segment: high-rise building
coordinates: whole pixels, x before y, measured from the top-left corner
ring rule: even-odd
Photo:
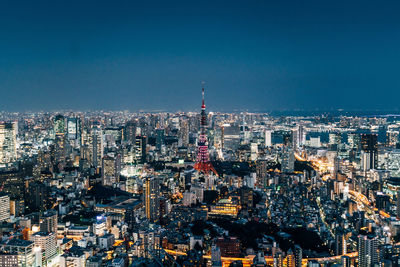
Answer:
[[[135,140],[134,153],[135,162],[140,164],[144,164],[146,161],[147,154],[146,153],[147,140],[146,136],[136,136]]]
[[[145,211],[146,217],[150,220],[148,221],[154,222],[158,221],[160,217],[160,212],[159,187],[160,187],[159,183],[159,179],[154,177],[147,177],[144,181],[144,193]]]
[[[136,136],[136,132],[137,126],[135,122],[133,121],[128,121],[125,125],[123,131],[123,137],[124,141],[132,143],[134,142]]]
[[[189,143],[189,124],[187,119],[181,119],[180,122],[180,126],[179,137],[181,142],[181,146],[183,147],[187,147]]]
[[[4,164],[11,163],[15,161],[17,157],[16,152],[16,131],[15,127],[16,127],[13,123],[1,122],[0,123],[0,164]]]
[[[333,133],[329,133],[329,145],[339,145],[341,142],[341,134],[338,132],[331,132]]]
[[[295,257],[291,248],[290,248],[287,253],[286,260],[286,266],[289,267],[296,267],[295,264]]]
[[[0,253],[0,266],[9,267],[18,267],[18,254],[16,253]]]
[[[341,259],[341,263],[343,267],[349,267],[353,266],[351,264],[351,258],[348,256],[342,256]]]
[[[53,210],[48,210],[44,212],[43,212],[40,217],[39,219],[40,227],[40,231],[46,233],[57,233],[58,219],[57,211]]]
[[[393,131],[391,130],[386,132],[386,146],[390,147],[394,147],[395,148],[399,143],[399,131]]]
[[[347,253],[347,244],[346,240],[345,235],[342,229],[338,228],[335,235],[335,254],[338,255],[343,255]]]
[[[272,131],[270,130],[266,130],[265,133],[265,147],[269,147],[272,146]]]
[[[79,139],[79,122],[78,118],[67,118],[67,136],[68,140],[74,140]]]
[[[38,232],[34,234],[33,234],[32,238],[35,244],[35,246],[40,248],[42,252],[43,257],[42,260],[43,261],[47,263],[49,261],[57,255],[57,247],[56,234],[58,233],[46,232]]]
[[[367,171],[371,169],[376,169],[378,164],[378,146],[377,135],[375,134],[362,134],[361,137],[362,159],[362,167],[363,171]]]
[[[298,137],[297,143],[298,147],[302,147],[305,143],[306,137],[306,133],[304,129],[304,126],[303,125],[299,125],[298,127],[297,134],[297,139]]]
[[[294,249],[294,253],[295,267],[301,267],[302,265],[302,248],[300,246],[296,245],[295,245]]]
[[[221,252],[218,246],[214,245],[213,245],[211,249],[211,257],[212,267],[222,267],[221,254]]]
[[[107,155],[103,157],[102,162],[102,181],[103,185],[110,186],[111,186],[115,183],[119,182],[121,167],[121,156],[122,155],[118,154],[114,157]]]
[[[397,190],[396,201],[396,217],[399,218],[400,218],[400,189],[398,192]]]
[[[378,250],[379,242],[378,237],[371,234],[369,235],[359,235],[358,238],[359,266],[374,266],[375,264],[379,264]]]
[[[62,164],[64,167],[66,154],[65,135],[66,131],[65,130],[65,117],[59,114],[59,115],[55,116],[54,120],[54,124],[55,144],[55,162],[58,163]]]
[[[351,149],[354,149],[359,150],[361,147],[361,138],[359,134],[355,133],[349,133],[348,136],[348,144]]]
[[[283,152],[282,156],[281,167],[282,172],[289,173],[295,172],[294,171],[294,164],[295,162],[294,153],[293,149],[289,148],[288,148]]]
[[[14,254],[18,255],[18,266],[40,266],[35,264],[34,242],[18,239],[12,239],[0,244],[0,249],[3,253]]]
[[[163,145],[165,145],[165,130],[163,129],[156,129],[156,149],[159,151],[161,151]]]
[[[3,221],[8,220],[10,217],[10,198],[8,194],[0,192],[0,222]]]
[[[102,166],[101,165],[102,161],[101,160],[103,156],[103,147],[104,149],[102,131],[99,125],[93,125],[92,132],[90,136],[89,137],[89,158],[91,163],[93,167],[97,168]]]
[[[240,190],[240,201],[242,209],[246,210],[254,208],[253,207],[253,189],[252,189],[248,187],[242,187]]]
[[[284,262],[282,253],[280,252],[278,252],[273,255],[273,267],[283,267],[283,262]]]
[[[269,186],[267,178],[269,176],[267,175],[268,169],[268,161],[264,160],[258,160],[256,163],[256,176],[258,185],[262,188]]]

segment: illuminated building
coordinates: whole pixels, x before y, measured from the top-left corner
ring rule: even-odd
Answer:
[[[237,199],[234,199],[230,197],[231,198],[223,199],[219,200],[216,205],[212,205],[209,213],[207,214],[210,216],[223,216],[236,217],[239,211],[240,207],[240,206],[237,201]]]
[[[0,248],[2,252],[15,255],[15,254],[18,255],[18,266],[28,267],[32,267],[36,266],[35,262],[34,243],[31,241],[16,239],[6,240],[5,242],[0,244]]]
[[[222,267],[221,254],[221,252],[218,246],[214,245],[213,245],[211,249],[211,257],[212,267]]]
[[[154,222],[158,221],[160,217],[160,211],[159,190],[159,181],[157,178],[151,177],[147,177],[144,181],[144,193],[145,211],[146,217],[150,220],[148,221]]]
[[[329,134],[329,145],[339,145],[341,142],[341,134],[338,132],[333,132]]]
[[[258,183],[258,185],[262,188],[264,188],[268,186],[268,173],[267,175],[268,167],[268,161],[264,160],[258,160],[256,163],[256,175]]]
[[[13,162],[16,160],[16,136],[15,131],[16,131],[15,127],[17,127],[12,123],[0,122],[0,164],[5,164]]]
[[[341,263],[343,267],[349,267],[353,266],[351,264],[351,258],[347,256],[342,256],[341,259]]]
[[[375,134],[363,134],[361,135],[362,161],[362,167],[363,171],[367,171],[370,169],[375,169],[377,168],[378,160],[378,148],[377,135]]]
[[[278,252],[273,255],[273,267],[283,267],[283,256],[281,252]]]
[[[53,210],[47,210],[41,215],[39,220],[40,222],[40,231],[43,232],[48,233],[46,232],[53,233],[57,233],[58,218],[57,211]]]
[[[346,237],[342,229],[338,228],[335,235],[335,255],[343,255],[347,253],[347,244]]]
[[[303,258],[303,251],[300,246],[296,245],[294,247],[294,266],[297,267],[301,267],[301,265]]]
[[[266,130],[265,133],[265,141],[264,145],[267,147],[273,146],[272,145],[272,131],[270,130]]]
[[[282,156],[281,167],[282,172],[289,173],[295,172],[294,171],[294,164],[295,160],[294,156],[294,152],[292,149],[288,148],[283,152]]]
[[[161,151],[162,147],[165,143],[165,130],[163,129],[156,129],[156,149],[159,151]]]
[[[351,149],[360,149],[361,147],[361,138],[359,134],[355,133],[349,133],[348,136],[348,144]]]
[[[57,255],[57,249],[56,234],[47,232],[48,233],[41,232],[37,232],[32,235],[32,239],[34,242],[36,247],[40,247],[41,251],[43,251],[43,256],[42,261],[45,262],[49,261]]]
[[[201,113],[200,130],[200,134],[198,140],[197,149],[197,158],[195,166],[194,165],[195,169],[207,175],[212,171],[213,172],[217,175],[217,173],[211,163],[209,158],[208,143],[206,134],[207,120],[205,109],[206,108],[204,98],[204,86],[202,89],[202,100]]]
[[[394,177],[400,177],[400,150],[398,149],[394,149],[389,151],[386,154],[386,156],[384,162],[384,168],[388,171],[389,171],[391,176]]]
[[[73,267],[71,266],[78,267],[85,267],[86,256],[84,252],[79,250],[75,250],[73,251],[69,251],[60,256],[60,267]]]
[[[102,249],[107,249],[111,247],[115,242],[115,238],[113,234],[108,233],[103,235],[98,238],[99,246]]]
[[[135,162],[140,164],[144,164],[146,161],[146,145],[147,140],[146,136],[136,136],[135,140],[134,153]]]
[[[375,264],[379,264],[378,255],[378,249],[379,241],[377,237],[372,235],[359,235],[358,238],[358,242],[359,262],[359,266],[374,266]]]
[[[67,118],[67,136],[68,140],[75,140],[79,139],[79,122],[78,118]]]
[[[119,181],[121,169],[121,158],[120,154],[118,154],[114,157],[107,155],[103,157],[102,162],[102,181],[103,185],[110,186],[111,186],[115,183],[118,183]]]
[[[189,142],[189,127],[188,120],[186,119],[181,119],[180,122],[180,128],[179,135],[181,143],[181,146],[186,147],[188,146]]]
[[[54,121],[55,144],[55,157],[56,163],[62,163],[62,167],[65,163],[66,146],[65,145],[65,120],[64,116],[60,115],[55,116]]]
[[[218,237],[215,242],[216,246],[220,247],[220,252],[222,257],[239,257],[241,253],[241,244],[238,238],[234,237]]]
[[[4,221],[9,219],[10,217],[10,198],[8,194],[0,192],[0,221]]]
[[[92,133],[89,137],[89,159],[92,165],[92,166],[96,168],[101,167],[101,160],[103,157],[103,147],[104,149],[102,131],[99,125],[93,125],[92,129]]]
[[[396,196],[396,216],[399,220],[400,218],[400,190],[398,190]]]
[[[387,131],[386,134],[386,146],[391,147],[397,148],[396,147],[399,142],[399,131]]]
[[[0,266],[7,267],[18,267],[18,255],[13,253],[1,253],[0,251]]]
[[[252,189],[248,187],[244,187],[240,188],[240,196],[241,208],[245,210],[252,209],[253,207],[253,189]]]
[[[296,267],[295,262],[295,257],[293,253],[292,249],[289,249],[287,253],[287,255],[286,259],[287,263],[286,266],[289,267]]]

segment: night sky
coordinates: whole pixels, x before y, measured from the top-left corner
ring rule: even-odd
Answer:
[[[166,1],[98,1],[39,1],[0,1],[0,110],[12,111],[73,109],[78,110],[100,109],[111,110],[198,110],[201,102],[201,81],[206,81],[206,102],[208,110],[221,111],[247,110],[252,111],[264,111],[286,109],[397,109],[400,105],[400,1],[299,1],[272,0],[220,1]]]

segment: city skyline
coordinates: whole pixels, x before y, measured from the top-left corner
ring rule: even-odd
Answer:
[[[385,5],[367,1],[337,1],[328,4],[317,1],[295,2],[254,1],[245,5],[240,1],[202,2],[133,2],[118,1],[111,4],[104,1],[62,2],[41,1],[22,5],[3,2],[0,33],[6,37],[0,45],[0,89],[5,100],[0,105],[0,109],[5,111],[104,110],[195,111],[200,81],[205,80],[210,111],[232,111],[317,110],[355,109],[360,110],[396,110],[399,84],[396,65],[400,55],[398,47],[399,42],[397,12],[400,3],[390,1]]]

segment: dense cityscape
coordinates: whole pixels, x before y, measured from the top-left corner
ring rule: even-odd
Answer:
[[[207,111],[204,87],[200,112],[159,113],[105,112],[0,112],[0,218],[1,222],[0,265],[9,267],[26,266],[94,267],[99,266],[295,266],[398,266],[400,262],[400,146],[399,140],[400,120],[398,115],[369,116],[320,114],[307,116],[280,116],[264,113],[224,113]]]

